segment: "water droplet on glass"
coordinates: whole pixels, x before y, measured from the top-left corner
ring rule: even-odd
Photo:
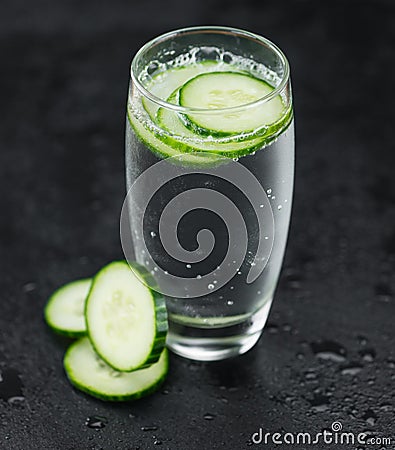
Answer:
[[[162,445],[162,441],[158,440],[160,439],[155,439],[153,443],[155,444],[153,445]]]
[[[265,206],[262,204],[259,205],[261,209],[262,208]]]
[[[234,290],[234,286],[230,286],[230,290]]]
[[[277,209],[280,210],[282,209],[282,205],[278,205]]]
[[[207,287],[210,291],[211,290],[215,288],[214,284],[210,283],[210,285],[209,283]]]
[[[156,233],[153,231],[151,231],[150,234],[152,238],[156,237]]]
[[[197,275],[196,277],[197,279],[201,279],[203,277],[201,275]]]
[[[191,264],[186,264],[186,268],[189,269],[192,267]]]
[[[208,413],[207,413],[202,417],[206,420],[213,420],[215,417],[215,415]]]
[[[234,304],[234,301],[232,300],[228,300],[227,302],[227,306],[228,305],[230,306]]]
[[[259,289],[257,292],[257,295],[261,295],[261,291]]]
[[[145,431],[143,432],[150,431],[155,431],[159,428],[156,426],[142,426],[141,429],[141,431]]]
[[[85,425],[93,429],[101,429],[105,427],[108,422],[107,418],[100,416],[91,416],[86,419]]]
[[[243,273],[240,271],[238,271],[237,274],[240,275]]]
[[[270,194],[272,193],[272,189],[267,189],[266,193],[267,191],[267,194],[271,195]]]

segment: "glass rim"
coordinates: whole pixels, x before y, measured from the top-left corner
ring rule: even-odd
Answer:
[[[259,106],[269,101],[278,95],[285,89],[288,84],[290,76],[290,70],[289,63],[285,55],[279,47],[268,39],[255,33],[240,29],[226,26],[209,26],[197,26],[181,28],[167,32],[156,37],[144,44],[136,53],[131,62],[130,71],[131,80],[143,96],[147,98],[154,103],[164,108],[183,113],[202,113],[217,114],[243,110]],[[231,34],[236,35],[256,41],[261,44],[265,45],[279,57],[284,67],[284,72],[280,82],[270,93],[254,101],[240,105],[216,109],[187,107],[168,102],[158,97],[143,86],[135,72],[137,72],[137,62],[142,55],[150,48],[159,43],[169,39],[172,36],[183,34],[197,34],[200,32],[206,33],[213,32]]]

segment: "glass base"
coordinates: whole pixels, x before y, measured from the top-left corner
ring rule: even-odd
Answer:
[[[212,328],[191,326],[169,320],[169,331],[167,339],[167,344],[168,348],[178,355],[191,359],[201,361],[216,361],[232,357],[243,354],[253,347],[258,340],[266,323],[272,302],[270,299],[265,305],[252,315],[240,322],[229,326]]]

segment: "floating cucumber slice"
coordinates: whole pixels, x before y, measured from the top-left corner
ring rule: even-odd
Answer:
[[[167,131],[175,137],[184,137],[183,144],[187,147],[186,151],[219,153],[223,156],[235,157],[250,153],[262,146],[265,139],[264,136],[255,137],[247,136],[236,139],[230,138],[211,140],[196,133],[186,126],[178,113],[168,108],[160,107],[157,113],[157,122],[160,128]],[[178,89],[166,100],[170,103],[176,103],[178,94]]]
[[[67,351],[64,358],[64,367],[69,381],[78,389],[93,396],[103,400],[114,401],[124,401],[136,399],[151,393],[155,391],[165,379],[168,369],[168,354],[167,349],[163,350],[158,361],[147,368],[128,373],[116,371],[105,363],[95,352],[88,338],[85,337],[72,344]]]
[[[88,335],[95,350],[104,361],[116,370],[127,372],[146,367],[158,361],[164,347],[168,327],[166,306],[164,298],[155,291],[153,278],[145,268],[136,264],[133,269],[124,261],[118,261],[109,264],[99,271],[93,280],[91,289],[86,302],[85,313]]]
[[[85,302],[91,286],[92,279],[82,279],[64,285],[54,292],[48,301],[44,311],[44,316],[47,323],[55,332],[71,337],[79,337],[86,334],[86,327],[84,314]]]
[[[148,91],[160,99],[165,100],[177,89],[190,79],[201,73],[215,70],[216,67],[232,67],[228,64],[224,63],[219,64],[219,63],[215,61],[207,60],[194,65],[170,68],[153,76],[151,81],[147,87]],[[151,118],[154,119],[160,106],[143,96],[142,102],[145,109]]]
[[[248,74],[225,71],[227,72],[215,72],[200,74],[185,83],[180,89],[179,100],[181,106],[192,108],[209,109],[219,109],[230,108],[250,104],[270,94],[274,88],[267,83]],[[191,113],[186,116],[193,129],[201,133],[220,136],[252,132],[268,126],[280,120],[285,111],[284,103],[279,95],[261,105],[248,107],[223,113]]]

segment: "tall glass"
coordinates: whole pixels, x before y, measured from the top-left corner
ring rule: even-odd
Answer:
[[[280,271],[286,243],[291,210],[294,167],[294,143],[292,103],[288,63],[283,53],[267,39],[245,31],[224,27],[194,27],[168,33],[155,39],[143,46],[133,59],[127,107],[126,136],[126,174],[128,191],[121,218],[121,238],[125,255],[129,261],[135,260],[150,270],[157,282],[156,289],[166,297],[169,319],[168,347],[176,353],[196,360],[217,360],[244,353],[254,345],[261,334],[268,316]]]

